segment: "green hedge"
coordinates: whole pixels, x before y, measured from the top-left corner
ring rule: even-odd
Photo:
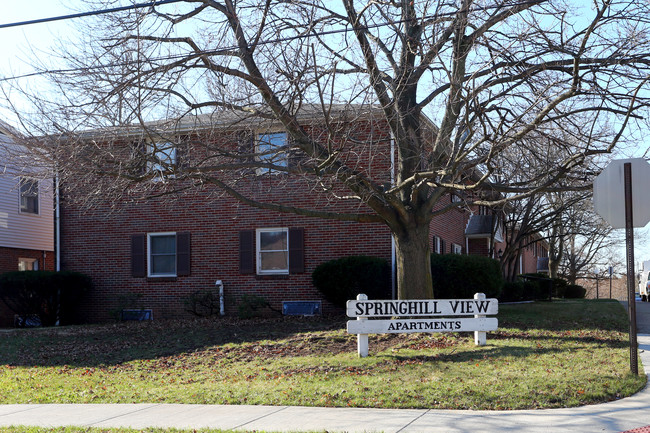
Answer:
[[[583,287],[579,285],[575,284],[570,284],[566,286],[565,295],[564,297],[568,299],[580,299],[585,297],[586,295],[586,289]]]
[[[91,279],[87,276],[77,272],[29,271],[17,271],[0,274],[0,299],[16,314],[23,317],[38,315],[43,326],[53,326],[56,322],[58,313],[61,325],[74,323],[76,316],[76,305],[81,296],[91,288]]]
[[[503,278],[499,262],[488,257],[473,255],[445,254],[431,254],[431,267],[433,283],[434,299],[468,299],[473,297],[475,293],[483,293],[489,298],[498,297],[503,286]]]
[[[323,263],[316,268],[312,274],[312,281],[314,285],[328,301],[335,305],[344,307],[347,301],[355,298],[360,293],[366,294],[369,299],[391,299],[391,277],[390,266],[386,260],[377,257],[361,256],[348,256]]]
[[[499,298],[499,302],[512,302],[529,301],[543,299],[548,299],[548,287],[544,281],[522,279],[512,282],[505,282]]]

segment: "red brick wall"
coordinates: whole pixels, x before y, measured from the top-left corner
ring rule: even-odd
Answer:
[[[259,295],[270,301],[275,308],[280,308],[282,300],[318,300],[323,298],[311,283],[311,273],[320,263],[343,256],[363,254],[391,259],[389,230],[380,224],[362,224],[323,220],[269,212],[246,207],[227,197],[223,197],[213,203],[198,198],[169,206],[155,201],[130,204],[121,212],[108,215],[108,209],[95,209],[89,212],[76,212],[67,206],[62,213],[62,268],[87,273],[93,278],[94,290],[82,305],[87,320],[106,320],[110,318],[110,312],[125,306],[121,298],[139,295],[141,299],[137,306],[154,309],[154,318],[171,318],[185,315],[183,299],[196,290],[214,289],[216,280],[223,280],[226,299],[226,314],[236,314],[239,300],[243,294]],[[239,231],[266,227],[304,227],[305,273],[286,276],[272,276],[242,275],[239,270]],[[191,276],[166,279],[131,277],[130,250],[131,235],[166,231],[191,233]]]
[[[64,196],[61,217],[61,269],[80,271],[93,277],[94,289],[84,301],[81,308],[86,320],[99,321],[111,319],[111,313],[125,307],[134,306],[153,309],[154,318],[172,318],[186,316],[184,300],[196,290],[215,290],[215,280],[223,281],[226,300],[226,314],[237,314],[238,303],[244,294],[264,296],[278,310],[283,300],[321,300],[322,296],[311,284],[311,273],[320,263],[344,256],[364,254],[391,260],[391,236],[385,224],[367,224],[310,218],[258,209],[247,206],[213,188],[207,186],[192,191],[174,200],[162,199],[99,205],[89,210],[76,207]],[[260,276],[241,273],[239,267],[239,231],[273,227],[304,228],[305,272],[297,274],[276,276]],[[130,244],[132,235],[156,232],[189,232],[191,236],[191,272],[189,276],[170,278],[136,278],[131,275]],[[368,210],[354,200],[331,200],[332,196],[317,192],[323,188],[305,179],[288,179],[282,174],[258,176],[249,172],[246,179],[239,182],[238,188],[250,197],[287,205],[332,212],[355,212]],[[389,136],[386,129],[371,122],[357,122],[348,134],[340,134],[341,141],[353,136],[362,147],[355,155],[356,161],[345,161],[361,171],[370,171],[379,182],[390,182]],[[205,148],[199,146],[183,156],[193,163],[206,156]],[[215,134],[206,140],[219,141],[228,145],[238,134]],[[316,128],[306,127],[313,135],[321,134]],[[332,306],[324,303],[325,312],[332,311]],[[130,306],[127,300],[137,298],[138,302]]]
[[[311,283],[311,273],[321,263],[339,257],[362,254],[391,259],[391,236],[385,225],[378,223],[356,223],[303,217],[251,208],[207,186],[199,190],[195,189],[174,201],[152,200],[99,205],[89,210],[77,208],[63,197],[61,219],[61,245],[62,269],[80,271],[94,278],[94,290],[84,301],[81,308],[85,319],[89,321],[109,320],[112,312],[128,306],[127,299],[140,298],[134,306],[153,309],[154,318],[172,318],[186,316],[183,301],[196,290],[214,289],[216,279],[224,283],[227,314],[236,314],[240,299],[246,294],[263,296],[278,310],[283,300],[319,300],[323,298]],[[263,277],[239,273],[239,231],[273,227],[304,228],[305,272],[286,276]],[[131,235],[156,232],[189,232],[191,236],[191,275],[167,279],[131,277],[130,246]],[[322,187],[303,179],[285,179],[282,175],[260,176],[250,175],[239,187],[248,195],[287,205],[320,210],[356,212],[366,208],[355,201],[331,200],[332,196],[319,193]],[[361,146],[360,151],[345,162],[360,171],[368,172],[378,182],[390,182],[389,136],[386,129],[375,123],[357,122],[350,133]],[[431,233],[444,239],[446,253],[450,253],[452,242],[466,249],[464,233],[469,214],[461,210],[453,210],[434,218],[431,223]],[[238,134],[215,134],[212,140],[231,140]],[[451,196],[445,196],[435,210],[450,204]],[[188,158],[207,156],[194,151]],[[325,304],[325,311],[332,311],[332,306]],[[313,127],[311,133],[318,136],[319,131]]]
[[[469,249],[468,253],[474,255],[489,256],[489,238],[478,238],[476,239],[468,239],[468,243]]]
[[[55,270],[55,256],[53,251],[45,251],[0,247],[0,273],[13,271],[17,271],[19,258],[38,259],[38,268],[41,270]]]

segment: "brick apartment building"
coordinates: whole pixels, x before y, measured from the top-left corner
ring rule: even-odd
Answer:
[[[0,122],[0,273],[22,270],[54,270],[55,263],[54,244],[54,214],[52,181],[40,179],[39,176],[15,158],[19,149],[10,137],[14,132],[7,126]],[[13,315],[0,301],[0,326],[10,325],[13,321]]]
[[[369,255],[383,258],[394,263],[392,236],[384,224],[340,221],[292,214],[248,206],[207,183],[176,196],[137,200],[105,201],[89,209],[76,204],[69,195],[62,194],[60,227],[61,239],[61,269],[82,272],[92,277],[95,289],[82,301],[81,316],[88,321],[105,321],[124,308],[150,308],[155,319],[177,318],[188,315],[185,302],[194,292],[216,291],[216,281],[223,283],[226,314],[235,314],[244,295],[262,296],[279,310],[283,301],[323,299],[311,282],[311,274],[318,265],[329,260],[352,255]],[[212,119],[197,127],[195,118],[191,123],[175,125],[173,131],[159,134],[164,145],[150,146],[151,136],[144,138],[142,131],[135,129],[122,133],[110,144],[133,154],[133,150],[158,153],[155,157],[178,166],[204,158],[207,146],[187,145],[194,142],[214,140],[230,143],[233,148],[286,140],[286,134],[273,126],[251,125],[228,129]],[[476,209],[473,213],[460,206],[434,218],[431,224],[431,251],[441,253],[495,255],[500,235],[494,236],[494,216],[486,209]],[[259,171],[249,172],[239,181],[238,188],[254,199],[263,197],[280,205],[341,212],[356,212],[366,209],[356,201],[332,200],[332,191],[322,192],[306,179]],[[387,185],[391,180],[391,142],[388,127],[370,114],[356,116],[348,134],[361,145],[356,165],[359,170],[376,171]],[[306,117],[303,127],[314,135],[320,134],[322,126]],[[458,199],[449,195],[440,200],[439,209]],[[287,153],[285,164],[300,164],[300,160]],[[148,163],[137,170],[156,170],[155,164]],[[152,180],[152,188],[165,188],[163,179],[157,184]],[[331,307],[323,300],[323,310],[332,311]]]

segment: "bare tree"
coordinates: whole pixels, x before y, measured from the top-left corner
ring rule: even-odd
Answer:
[[[587,277],[593,274],[595,269],[599,269],[598,273],[610,265],[619,265],[621,254],[617,255],[613,253],[618,246],[621,251],[624,244],[623,234],[614,230],[594,212],[591,201],[586,201],[572,207],[565,215],[565,229],[562,241],[564,253],[558,268],[559,274],[572,284],[575,284],[577,279]]]
[[[592,156],[610,152],[642,115],[648,101],[643,90],[648,76],[650,6],[644,2],[597,0],[585,6],[552,0],[436,0],[357,2],[352,0],[328,1],[191,0],[105,17],[86,33],[88,39],[63,55],[69,67],[52,74],[57,96],[31,95],[42,115],[24,122],[33,133],[60,133],[52,143],[60,175],[69,181],[82,179],[88,192],[100,196],[163,192],[211,186],[252,206],[327,218],[382,222],[390,228],[396,242],[398,293],[399,298],[432,298],[429,259],[429,225],[432,218],[456,206],[497,205],[529,195],[569,188],[561,182]],[[182,164],[166,166],[165,157],[152,161],[172,174],[162,183],[145,182],[157,174],[134,171],[135,161],[166,153],[164,149],[131,148],[125,159],[127,129],[108,128],[128,123],[138,123],[154,143],[182,128],[193,154],[205,155]],[[253,192],[244,181],[259,169],[276,171],[329,195],[329,200],[360,203],[332,210],[304,208]],[[229,141],[210,139],[187,130],[190,115],[206,114],[223,130],[243,130],[252,122],[279,125],[291,138],[289,145],[239,150]],[[369,143],[354,139],[354,117],[365,118],[367,112],[391,134]],[[393,158],[392,174],[371,169],[370,158]],[[503,161],[516,154],[528,157],[509,161],[517,177],[501,172]],[[529,160],[562,153],[549,166],[528,164]],[[441,199],[451,193],[461,194],[465,201],[442,205]],[[283,164],[287,153],[300,158],[300,164]],[[163,123],[147,123],[156,117],[169,119],[167,132]],[[89,182],[87,174],[109,180]],[[556,140],[558,131],[572,140]],[[112,2],[94,1],[94,7]],[[78,132],[93,127],[93,134]]]

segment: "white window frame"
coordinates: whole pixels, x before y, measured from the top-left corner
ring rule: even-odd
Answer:
[[[147,233],[147,276],[152,278],[165,277],[177,277],[177,260],[178,254],[177,247],[175,246],[173,255],[174,255],[174,273],[153,273],[153,260],[154,254],[152,254],[152,237],[162,237],[173,236],[176,242],[176,232],[156,232],[154,233]],[[169,253],[165,255],[172,256]],[[155,254],[158,255],[162,255],[164,254]]]
[[[32,271],[39,270],[39,263],[38,259],[30,258],[19,258],[18,261],[18,270],[21,271]]]
[[[268,132],[258,133],[255,140],[255,148],[256,160],[260,162],[271,163],[279,167],[287,168],[289,160],[288,155],[288,150],[268,153],[274,147],[286,147],[288,143],[288,133],[283,131],[277,131],[275,132]],[[260,167],[255,170],[258,175],[265,174],[278,174],[282,172],[276,171],[272,169],[264,167]],[[276,143],[274,139],[264,142],[263,137],[283,136],[282,144]]]
[[[454,243],[452,243],[452,253],[457,254],[462,254],[462,246]]]
[[[256,229],[256,270],[258,275],[289,275],[289,256],[290,252],[289,247],[289,229],[286,227],[277,227],[273,228],[266,228]],[[266,250],[262,251],[261,244],[261,238],[263,233],[270,233],[273,232],[284,232],[286,237],[286,249],[278,250]],[[279,252],[286,252],[286,267],[281,269],[262,269],[262,255],[265,253],[276,253]]]
[[[19,204],[19,211],[21,214],[36,215],[40,215],[40,209],[41,205],[40,200],[40,181],[26,177],[20,177],[19,180],[18,194]],[[23,184],[27,182],[33,185],[34,183],[36,187],[35,195],[30,195],[24,194],[23,189]],[[24,197],[27,200],[35,200],[35,212],[29,210],[23,206],[23,201]]]
[[[441,238],[438,236],[434,236],[434,252],[437,254],[441,254]]]

